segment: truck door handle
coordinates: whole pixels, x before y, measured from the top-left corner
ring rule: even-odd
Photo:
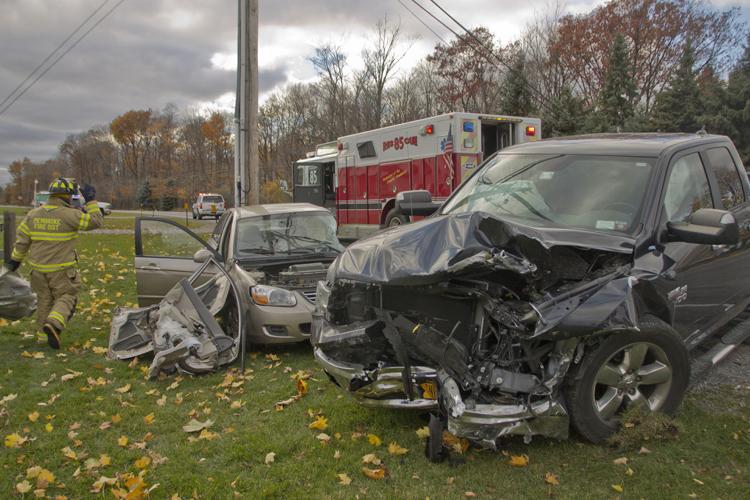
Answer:
[[[145,266],[151,270],[160,270],[160,268],[158,264],[154,262],[150,262]]]

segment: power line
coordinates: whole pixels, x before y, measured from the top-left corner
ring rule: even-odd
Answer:
[[[496,53],[485,46],[481,40],[473,33],[469,30],[454,17],[449,13],[435,0],[430,0],[434,5],[454,22],[480,46],[488,53],[490,54],[509,71],[516,74],[533,94],[537,97],[539,103],[544,107],[545,101],[540,91],[536,87],[532,85],[524,75],[516,71],[501,59]]]
[[[402,7],[406,10],[431,32],[441,41],[446,45],[448,44],[446,40],[439,35],[436,31],[406,5],[402,0],[398,0]]]
[[[101,17],[87,30],[69,47],[63,52],[41,73],[27,86],[9,102],[4,107],[0,108],[0,115],[4,114],[13,104],[37,83],[51,69],[66,55],[72,50],[90,33],[97,27],[126,0],[120,0]]]
[[[33,77],[33,75],[49,61],[55,53],[59,51],[83,26],[107,4],[110,0],[104,0],[104,2],[92,12],[50,53],[46,57],[42,62],[37,65],[31,73],[15,88],[0,102],[0,108],[24,85]]]

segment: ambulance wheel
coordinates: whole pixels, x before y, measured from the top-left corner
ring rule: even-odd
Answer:
[[[385,226],[389,228],[409,223],[409,218],[405,215],[397,208],[393,208],[387,214],[385,222]]]

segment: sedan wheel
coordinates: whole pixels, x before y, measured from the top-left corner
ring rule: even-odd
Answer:
[[[653,317],[646,317],[641,322],[639,331],[628,331],[614,332],[602,340],[585,355],[579,364],[568,372],[565,393],[565,402],[574,428],[586,439],[593,442],[602,442],[619,429],[619,415],[628,408],[638,407],[647,412],[675,413],[681,404],[689,382],[690,368],[688,353],[680,336],[667,324]]]

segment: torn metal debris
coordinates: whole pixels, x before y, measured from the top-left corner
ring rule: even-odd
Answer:
[[[226,273],[213,259],[209,259],[190,278],[181,280],[164,298],[159,304],[144,308],[132,309],[119,309],[115,312],[111,326],[108,356],[112,359],[129,359],[146,354],[154,354],[148,376],[153,379],[163,372],[169,374],[176,372],[191,374],[199,374],[214,371],[235,361],[244,347],[244,340],[240,334],[243,330],[242,315],[232,313],[232,309],[237,310],[242,306],[236,298],[239,294]],[[219,273],[205,271],[209,268],[222,270]],[[196,289],[192,284],[203,281]],[[239,324],[228,324],[235,320]]]
[[[18,273],[10,271],[4,267],[0,266],[0,318],[14,320],[19,319],[33,315],[36,310],[37,304],[37,298],[28,281],[22,278]]]

